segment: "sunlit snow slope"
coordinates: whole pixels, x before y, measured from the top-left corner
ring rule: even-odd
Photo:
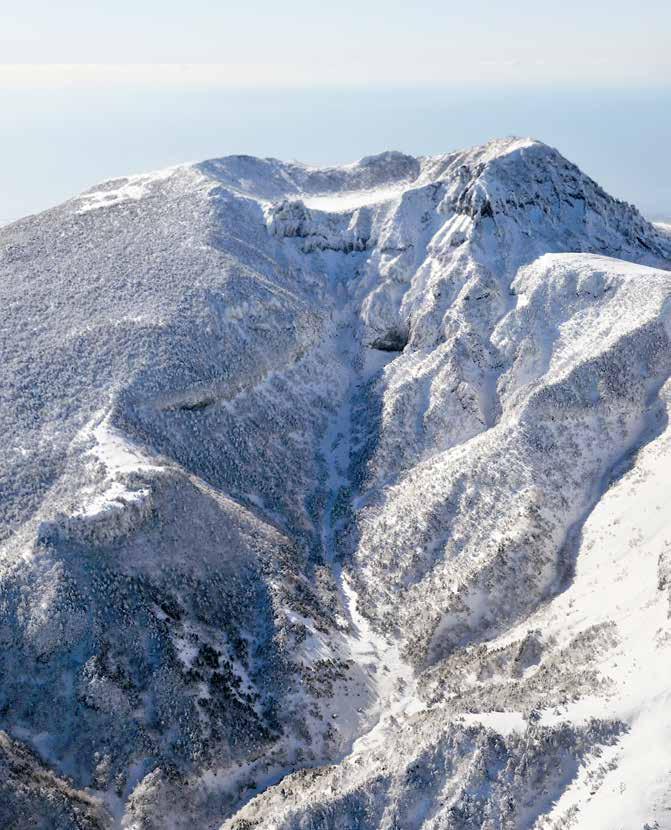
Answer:
[[[336,169],[237,156],[104,183],[62,206],[0,229],[2,379],[0,481],[0,825],[15,828],[331,828],[416,830],[671,827],[671,544],[670,493],[671,235],[615,199],[546,144],[510,138],[446,156],[415,158],[391,152]]]

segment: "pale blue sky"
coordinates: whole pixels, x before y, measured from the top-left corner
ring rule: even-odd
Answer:
[[[210,0],[111,0],[26,0],[0,3],[0,52],[5,63],[204,64],[220,66],[219,79],[235,87],[241,83],[268,84],[438,81],[444,83],[466,80],[481,82],[505,79],[627,83],[649,80],[670,70],[671,4],[660,0],[639,0],[638,4],[619,0],[564,0],[560,3],[520,0],[470,3],[441,0],[414,0],[406,5],[388,0],[341,0],[335,4],[313,0],[225,2]]]
[[[671,215],[671,3],[647,0],[634,4],[611,0],[564,0],[560,5],[535,2],[461,3],[418,0],[410,6],[381,1],[322,4],[305,0],[234,3],[205,0],[118,0],[114,2],[33,0],[12,4],[0,1],[0,210],[0,223],[49,206],[103,178],[235,152],[291,157],[318,163],[344,162],[391,147],[415,154],[436,153],[506,134],[529,134],[555,145],[616,195],[638,204],[648,214]]]

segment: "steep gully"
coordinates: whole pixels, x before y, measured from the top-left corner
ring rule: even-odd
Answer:
[[[348,575],[338,538],[347,510],[357,496],[352,479],[351,457],[355,450],[354,408],[381,372],[400,353],[370,348],[363,341],[363,326],[349,294],[346,280],[328,280],[326,288],[334,333],[333,352],[347,380],[345,393],[330,413],[318,450],[323,473],[324,507],[318,531],[324,561],[330,569],[337,588],[341,625],[340,656],[363,674],[367,689],[372,693],[367,706],[358,710],[360,725],[340,723],[344,734],[354,726],[340,753],[303,765],[308,768],[328,764],[338,764],[351,754],[358,753],[382,739],[386,725],[401,713],[421,709],[425,704],[414,696],[415,682],[413,669],[402,659],[398,644],[375,631],[367,619],[360,613],[357,591]],[[285,777],[299,770],[302,765],[285,767],[267,765],[263,773],[253,761],[229,772],[226,788],[229,792],[251,777],[254,781],[227,820],[226,827],[250,800],[283,781]]]
[[[359,450],[354,409],[367,402],[366,411],[371,409],[371,396],[378,397],[382,391],[374,388],[386,366],[399,356],[404,344],[398,344],[399,351],[384,336],[370,344],[364,341],[364,325],[360,316],[360,304],[352,293],[355,264],[337,276],[324,274],[324,306],[330,309],[333,337],[333,353],[347,381],[345,394],[335,403],[319,446],[322,465],[325,496],[320,526],[316,528],[320,540],[323,559],[330,569],[336,584],[344,632],[344,657],[363,673],[368,688],[372,693],[369,705],[358,713],[363,717],[338,756],[321,758],[321,764],[338,764],[350,755],[364,752],[385,739],[385,734],[399,716],[420,711],[427,706],[416,692],[417,680],[414,670],[401,656],[399,643],[377,632],[359,610],[359,598],[354,584],[346,570],[347,552],[343,550],[339,538],[346,516],[361,495],[357,492],[352,461]],[[268,768],[262,777],[255,769],[256,786],[239,804],[230,821],[253,798],[273,786],[298,769],[294,766],[287,768]],[[509,312],[515,301],[507,290],[500,292],[506,300],[498,318]],[[487,391],[492,395],[491,382]],[[354,253],[355,263],[360,255]]]
[[[322,522],[321,537],[323,555],[330,567],[338,588],[340,604],[347,621],[346,645],[350,660],[369,675],[373,692],[373,705],[366,714],[368,729],[352,741],[350,751],[357,752],[374,739],[389,717],[409,707],[414,686],[413,670],[401,657],[398,644],[376,632],[360,612],[357,593],[345,570],[342,553],[339,549],[338,533],[342,525],[343,501],[348,500],[350,505],[356,496],[351,480],[351,457],[354,451],[353,409],[366,387],[376,379],[385,367],[398,353],[373,349],[362,343],[360,319],[347,302],[337,308],[335,352],[349,378],[347,392],[331,419],[322,441],[321,450],[326,469],[326,488],[328,494]]]

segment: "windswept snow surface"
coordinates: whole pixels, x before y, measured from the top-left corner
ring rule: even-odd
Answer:
[[[671,485],[671,238],[663,225],[651,225],[631,206],[614,199],[553,149],[531,139],[506,139],[442,156],[418,159],[391,151],[336,169],[236,156],[103,183],[67,204],[0,229],[2,376],[0,491],[0,825],[19,828],[334,828],[426,830],[671,827],[671,528],[667,501]]]
[[[347,212],[361,207],[380,204],[396,199],[400,199],[405,189],[400,185],[390,187],[359,191],[345,191],[332,194],[317,195],[306,197],[303,201],[307,208],[336,213]]]

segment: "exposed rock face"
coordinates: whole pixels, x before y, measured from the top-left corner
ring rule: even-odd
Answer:
[[[343,168],[321,169],[237,156],[106,183],[55,209],[0,229],[3,452],[0,457],[0,729],[0,763],[5,766],[0,814],[7,826],[165,828],[587,828],[638,827],[666,820],[671,739],[668,680],[669,636],[668,404],[671,369],[671,239],[539,141],[512,139],[427,159],[389,152]]]
[[[370,239],[370,219],[364,212],[356,211],[351,217],[347,215],[315,217],[301,200],[283,202],[276,206],[271,206],[268,211],[268,228],[272,234],[281,237],[302,239],[301,250],[305,253],[320,251],[339,251],[345,253],[360,252],[374,246],[375,242]]]

